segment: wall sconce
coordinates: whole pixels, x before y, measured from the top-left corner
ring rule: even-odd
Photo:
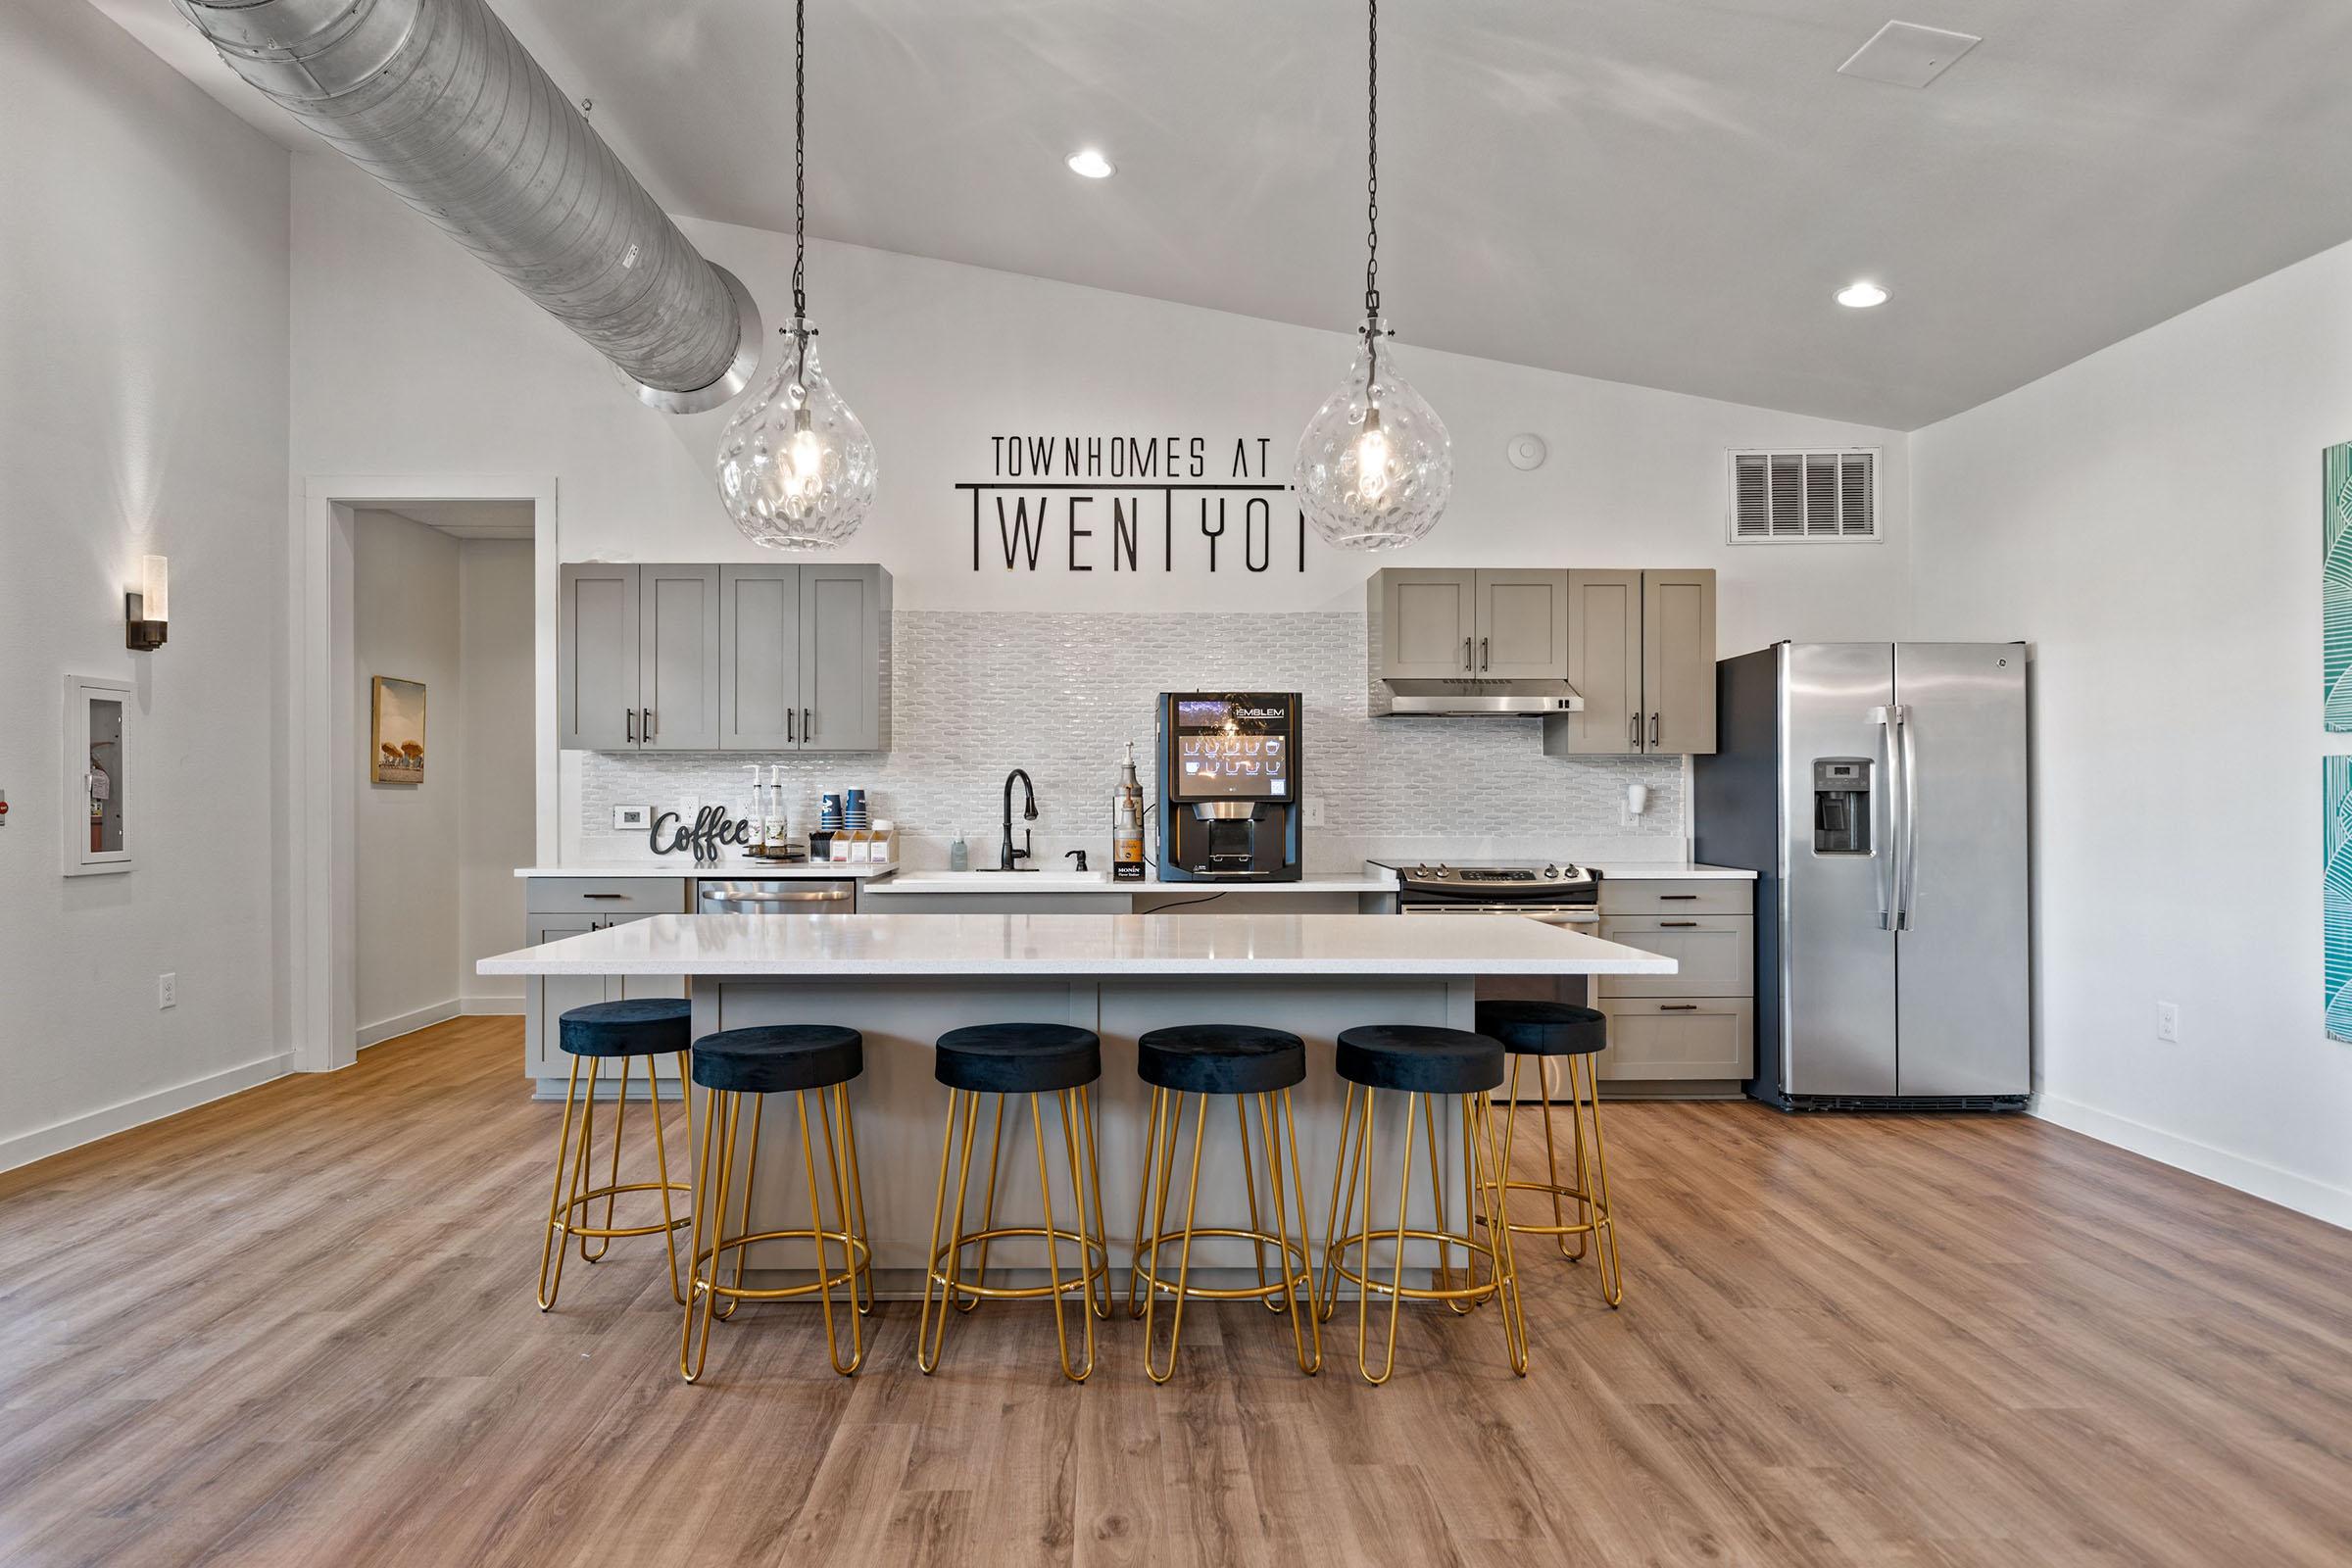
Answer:
[[[159,554],[142,557],[139,590],[125,592],[126,648],[136,651],[152,651],[162,646],[168,639],[169,602],[169,559]]]

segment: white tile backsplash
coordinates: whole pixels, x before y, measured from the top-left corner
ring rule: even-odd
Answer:
[[[1039,862],[1056,864],[1065,849],[1085,848],[1099,867],[1107,856],[1109,802],[1130,738],[1149,797],[1153,696],[1167,689],[1298,690],[1304,697],[1301,797],[1322,802],[1324,825],[1305,836],[1311,869],[1351,868],[1368,855],[1518,858],[1561,854],[1597,859],[1680,858],[1684,846],[1682,759],[1545,759],[1536,719],[1371,718],[1367,716],[1363,615],[1355,613],[1060,613],[900,611],[893,617],[891,751],[887,756],[806,754],[583,754],[577,808],[583,859],[632,859],[645,852],[643,834],[612,832],[612,806],[642,804],[672,809],[689,798],[749,810],[749,762],[781,763],[794,834],[814,825],[821,791],[864,787],[873,814],[899,823],[907,866],[942,865],[956,831],[965,834],[974,865],[995,863],[1004,776],[1020,765],[1036,780],[1040,819],[1032,824]],[[1637,823],[1622,820],[1626,785],[1647,784],[1649,808]]]

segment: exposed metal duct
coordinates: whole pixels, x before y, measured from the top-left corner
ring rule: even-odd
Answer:
[[[763,335],[756,306],[739,280],[702,257],[482,0],[173,0],[239,74],[449,233],[609,359],[651,406],[681,414],[711,409],[742,390],[758,368]]]

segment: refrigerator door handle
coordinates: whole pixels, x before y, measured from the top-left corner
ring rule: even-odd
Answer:
[[[1915,746],[1907,704],[1892,707],[1893,731],[1901,759],[1900,822],[1900,861],[1897,878],[1894,927],[1898,932],[1908,930],[1916,885],[1917,806]]]
[[[1878,775],[1872,792],[1871,828],[1877,863],[1875,880],[1878,925],[1881,930],[1894,930],[1895,887],[1896,870],[1893,841],[1894,809],[1891,799],[1895,783],[1897,762],[1890,708],[1883,706],[1870,709],[1869,717],[1879,730]]]

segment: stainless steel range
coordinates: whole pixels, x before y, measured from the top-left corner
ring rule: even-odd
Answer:
[[[1387,861],[1399,875],[1398,910],[1405,914],[1514,913],[1557,925],[1579,928],[1597,926],[1598,871],[1564,860],[1472,864]]]

